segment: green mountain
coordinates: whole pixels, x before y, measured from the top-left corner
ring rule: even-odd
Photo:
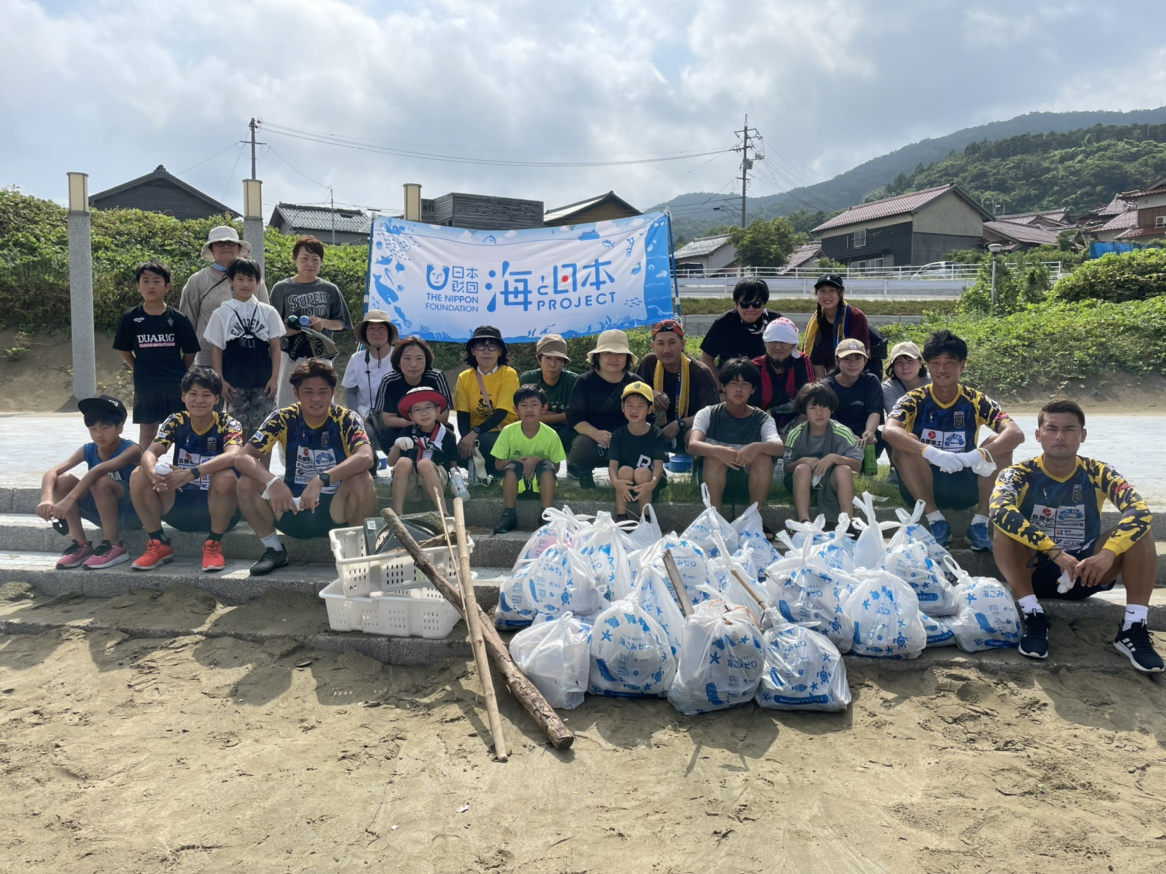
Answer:
[[[981,150],[967,158],[973,159],[984,154],[983,145],[1030,136],[1069,133],[1092,134],[1095,146],[1110,139],[1108,132],[1097,128],[1153,129],[1166,124],[1166,106],[1151,110],[1048,113],[1031,113],[1004,121],[966,128],[943,137],[923,140],[866,162],[827,181],[773,195],[747,198],[748,218],[767,218],[798,213],[807,222],[820,214],[822,219],[868,198],[873,193],[896,193],[902,183],[910,190],[960,179],[915,184],[912,180],[926,179],[927,169],[974,144]],[[1079,210],[1110,199],[1115,191],[1138,187],[1156,174],[1141,172],[1157,162],[1148,144],[1159,134],[1131,133],[1127,137],[1142,144],[1139,148],[1115,149],[1112,159],[1099,157],[1109,148],[1096,149],[1094,156],[1083,158],[1086,164],[1093,160],[1109,164],[1110,171],[1091,173],[1092,182],[1068,193],[1070,168],[1063,168],[1064,185],[1042,192],[1040,178],[1030,177],[1019,190],[1007,184],[1021,181],[1016,174],[1035,169],[1035,162],[1017,161],[1013,168],[998,175],[988,174],[981,192],[981,179],[969,165],[958,167],[969,174],[963,184],[974,196],[989,196],[1005,202],[1010,213],[1049,206],[1072,206]],[[740,195],[705,193],[683,194],[652,209],[671,208],[674,216],[674,236],[689,239],[716,227],[740,223]],[[1026,145],[1017,145],[1018,152],[989,158],[1020,158],[1026,148],[1056,151],[1057,142],[1039,144],[1030,140]],[[1121,182],[1120,164],[1132,158],[1138,174],[1130,183]],[[1048,202],[1049,197],[1067,196],[1066,201]],[[1081,148],[1064,142],[1059,143],[1060,148]],[[1083,193],[1092,185],[1093,193]]]

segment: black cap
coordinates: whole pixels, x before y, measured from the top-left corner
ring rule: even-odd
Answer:
[[[493,340],[504,348],[506,347],[500,331],[496,327],[488,325],[483,325],[476,328],[475,329],[471,338],[466,344],[467,350],[470,350],[473,344],[480,340]]]
[[[82,399],[78,403],[79,410],[84,415],[101,412],[113,412],[123,423],[128,417],[127,410],[123,403],[117,398],[109,395],[101,395],[101,396]]]
[[[815,291],[820,287],[824,285],[832,286],[836,288],[840,291],[844,291],[844,284],[840,275],[836,273],[829,273],[821,276],[816,282],[814,287]]]

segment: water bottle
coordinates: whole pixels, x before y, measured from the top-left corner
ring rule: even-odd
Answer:
[[[310,317],[301,315],[298,320],[301,328],[311,328],[311,321]]]
[[[878,470],[876,452],[876,446],[872,443],[866,445],[864,449],[863,474],[867,476],[873,476],[877,475]]]
[[[170,465],[164,462],[157,462],[154,468],[155,474],[159,476],[167,476],[173,471]]]
[[[470,494],[465,482],[465,479],[459,467],[454,467],[451,471],[451,479],[454,489],[454,493],[456,497],[460,498],[464,501],[470,499]]]

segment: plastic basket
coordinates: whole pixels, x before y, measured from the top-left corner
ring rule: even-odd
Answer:
[[[417,569],[413,560],[407,553],[399,552],[371,556],[367,554],[365,531],[364,527],[349,527],[330,530],[329,537],[341,586],[340,592],[347,597],[367,597],[372,592],[398,592],[417,586],[430,586],[429,580]],[[450,566],[449,550],[445,546],[423,549],[426,556],[443,575],[452,580],[456,575],[456,568]],[[459,548],[454,541],[453,554],[455,562],[459,559]],[[474,547],[473,540],[468,538],[468,550],[472,554]]]
[[[325,602],[331,629],[338,631],[362,631],[366,633],[390,636],[438,639],[447,637],[461,618],[460,614],[441,594],[431,587],[415,588],[400,593],[380,593],[367,597],[347,597],[343,594],[342,581],[338,578],[329,584],[319,595]]]

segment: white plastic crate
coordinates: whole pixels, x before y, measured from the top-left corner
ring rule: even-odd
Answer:
[[[348,597],[343,594],[342,581],[338,578],[328,585],[320,594],[326,605],[331,629],[338,631],[359,631],[380,635],[440,639],[448,636],[461,617],[457,610],[433,587],[414,588],[398,593],[380,593],[367,597]]]
[[[329,537],[341,586],[340,592],[347,597],[367,597],[373,591],[398,592],[416,586],[430,586],[429,580],[417,569],[411,555],[400,553],[367,556],[365,531],[363,527],[348,527],[330,530]],[[423,549],[426,556],[442,574],[452,581],[456,578],[456,568],[450,566],[449,550],[444,546]],[[454,561],[459,558],[459,548],[455,541],[453,545]],[[473,540],[468,538],[468,550],[472,554],[474,547]]]

